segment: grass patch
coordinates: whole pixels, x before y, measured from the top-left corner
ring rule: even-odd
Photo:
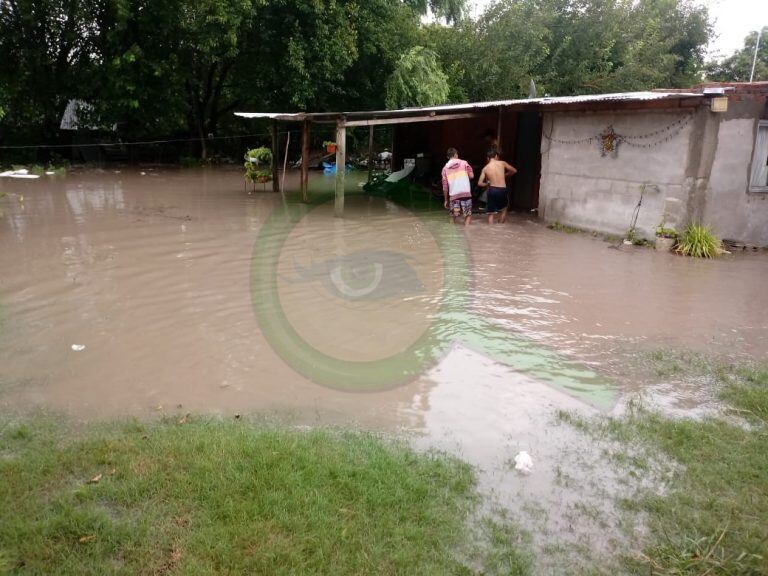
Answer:
[[[531,556],[523,551],[528,545],[528,539],[502,514],[499,519],[486,518],[481,522],[480,535],[485,543],[480,554],[479,565],[481,566],[479,574],[501,574],[509,576],[523,576],[531,573]]]
[[[562,420],[632,445],[650,449],[661,461],[670,460],[676,464],[672,479],[664,493],[648,493],[639,501],[628,502],[628,507],[647,515],[652,540],[642,552],[627,562],[634,573],[675,576],[740,576],[768,574],[768,364],[736,364],[714,361],[698,355],[659,353],[653,357],[660,373],[690,376],[705,376],[717,385],[721,397],[736,413],[745,417],[749,423],[730,421],[720,417],[701,420],[675,419],[634,407],[625,418],[586,422],[571,415],[560,415]],[[629,469],[645,470],[629,457],[625,463]]]
[[[564,232],[570,234],[579,233],[585,233],[586,231],[580,228],[575,227],[565,224],[561,223],[557,220],[547,226],[550,229],[557,231]]]
[[[484,573],[529,574],[529,561],[517,550],[519,539],[509,523],[492,525],[483,543],[478,541],[468,520],[478,501],[472,469],[462,461],[440,454],[418,454],[405,446],[362,433],[326,431],[299,431],[256,426],[249,423],[190,419],[148,425],[137,422],[92,426],[80,431],[39,417],[19,422],[0,419],[0,572],[50,574],[472,574],[465,560],[471,557]]]
[[[620,244],[625,238],[613,234],[600,232],[593,230],[592,231],[564,224],[558,221],[554,221],[546,226],[552,230],[569,234],[574,234],[589,235],[595,238],[599,238],[610,244]],[[647,240],[639,239],[638,245],[643,245],[647,244]]]
[[[710,228],[702,225],[694,224],[690,224],[685,230],[678,240],[675,251],[680,254],[693,257],[706,258],[710,259],[715,258],[724,252],[721,241],[712,232]]]

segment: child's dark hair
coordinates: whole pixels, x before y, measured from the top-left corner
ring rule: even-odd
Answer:
[[[496,146],[492,146],[488,148],[487,153],[487,158],[491,159],[494,158],[498,157],[499,154],[498,149]]]
[[[450,159],[458,155],[458,152],[456,148],[452,147],[447,150],[447,158]]]

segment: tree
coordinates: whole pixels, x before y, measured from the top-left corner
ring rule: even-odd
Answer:
[[[350,2],[304,2],[300,0],[273,0],[262,9],[244,38],[245,47],[237,68],[238,94],[244,101],[253,102],[261,109],[286,110],[324,109],[341,95],[344,75],[358,57],[358,32],[355,26],[357,5]]]
[[[623,46],[617,70],[626,67],[622,82],[614,85],[620,88],[635,89],[645,89],[653,87],[688,87],[701,81],[706,47],[713,33],[708,11],[706,7],[690,0],[641,0],[634,4],[628,15],[627,25],[631,31],[627,44]],[[652,73],[652,67],[657,71]]]
[[[0,106],[4,112],[2,137],[15,141],[50,142],[56,138],[62,113],[69,99],[85,100],[92,111],[87,121],[117,127],[117,136],[131,140],[192,135],[199,140],[202,157],[208,156],[208,135],[223,128],[243,127],[230,115],[237,107],[267,110],[329,110],[383,107],[387,83],[402,56],[416,44],[421,17],[429,11],[451,23],[461,20],[466,0],[330,0],[308,2],[304,0],[83,0],[0,0]]]
[[[461,14],[465,0],[366,0],[365,4],[356,0],[337,0],[330,2],[307,2],[299,0],[272,0],[255,21],[253,32],[249,34],[249,48],[237,75],[247,77],[251,100],[259,93],[259,105],[268,109],[311,110],[327,110],[377,108],[384,104],[385,84],[403,54],[416,44],[420,18],[429,8],[441,13]]]
[[[749,81],[753,63],[758,35],[758,31],[753,31],[745,38],[744,47],[722,61],[709,63],[707,67],[707,79],[722,82],[744,82]],[[755,64],[754,81],[768,81],[768,26],[763,28],[762,35]]]
[[[394,71],[387,81],[386,90],[386,108],[400,108],[412,106],[430,106],[442,104],[447,101],[449,93],[448,79],[437,60],[436,54],[430,50],[421,46],[416,46],[403,55]]]
[[[104,76],[90,86],[103,115],[121,123],[123,130],[135,134],[154,129],[167,133],[186,127],[186,131],[199,139],[202,158],[207,158],[207,135],[217,132],[220,119],[234,108],[229,95],[229,85],[233,68],[241,55],[244,41],[254,14],[258,11],[264,0],[170,0],[162,2],[144,2],[140,0],[124,0],[113,4],[112,21],[103,23],[101,44]]]
[[[94,57],[98,32],[96,25],[105,9],[104,3],[97,0],[16,0],[0,2],[0,87],[5,103],[4,133],[24,140],[39,139],[52,142],[56,137],[60,121],[69,99],[78,97],[78,92],[88,75],[98,64]]]
[[[476,26],[476,38],[472,51],[466,54],[471,63],[467,68],[467,89],[472,100],[492,100],[524,97],[527,93],[530,79],[548,58],[551,48],[549,24],[553,17],[547,1],[539,3],[534,0],[508,1],[494,3],[481,17]]]
[[[478,100],[525,97],[531,79],[535,80],[541,92],[556,95],[565,95],[646,89],[663,86],[686,86],[699,81],[704,53],[711,31],[706,8],[687,0],[501,0],[490,6],[477,22],[462,20],[452,29],[430,26],[423,29],[421,42],[435,51],[451,82],[451,98]]]
[[[456,23],[461,19],[465,12],[466,3],[465,0],[405,0],[406,4],[419,15],[423,15],[430,11],[439,18],[443,18],[450,23]]]
[[[366,0],[365,9],[356,11],[353,22],[357,32],[357,60],[346,70],[341,88],[342,93],[336,102],[336,109],[352,110],[379,109],[385,106],[386,81],[394,70],[401,56],[418,43],[419,21],[419,13],[415,13],[413,9],[399,0]]]

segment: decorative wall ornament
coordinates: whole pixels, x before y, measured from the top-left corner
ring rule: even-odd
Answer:
[[[543,133],[544,137],[551,142],[564,145],[598,144],[601,156],[609,156],[615,158],[618,152],[618,146],[622,143],[634,148],[652,148],[668,142],[678,135],[690,122],[694,116],[693,112],[680,117],[666,126],[647,133],[636,135],[617,133],[611,124],[598,135],[572,139],[562,139],[554,138],[549,134]]]
[[[619,144],[623,141],[622,137],[616,133],[612,125],[610,125],[599,135],[599,139],[601,156],[605,156],[609,155],[613,156],[617,156]]]

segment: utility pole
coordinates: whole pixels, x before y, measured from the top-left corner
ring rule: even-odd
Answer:
[[[758,34],[753,60],[750,77],[750,83],[753,81],[756,64],[757,57],[760,44],[761,36],[762,32],[764,28],[761,28],[758,32]]]

